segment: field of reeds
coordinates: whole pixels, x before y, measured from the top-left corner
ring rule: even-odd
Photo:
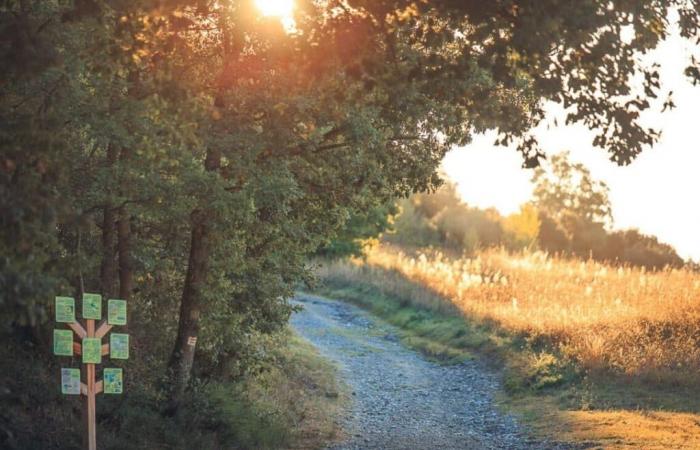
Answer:
[[[700,273],[689,269],[671,269],[655,271],[554,257],[536,251],[512,254],[499,250],[480,251],[473,257],[451,257],[434,250],[410,253],[384,244],[370,250],[364,259],[320,263],[318,270],[321,285],[318,292],[357,303],[404,330],[403,342],[431,357],[448,362],[479,353],[504,373],[505,403],[525,420],[536,433],[595,448],[618,449],[700,449]]]
[[[459,312],[472,321],[494,324],[502,330],[525,338],[528,342],[541,343],[574,363],[576,367],[588,373],[601,371],[672,384],[700,382],[700,274],[687,269],[671,269],[652,272],[630,267],[614,267],[591,261],[571,260],[549,256],[541,252],[526,252],[514,255],[498,250],[483,251],[470,258],[448,257],[438,251],[426,251],[409,255],[397,248],[383,245],[370,249],[366,258],[326,265],[321,272],[321,278],[340,277],[348,281],[375,278],[383,291],[410,300],[415,305],[447,312]]]

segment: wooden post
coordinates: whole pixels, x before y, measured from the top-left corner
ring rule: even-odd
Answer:
[[[102,339],[110,332],[114,325],[126,325],[126,301],[118,299],[108,299],[108,314],[106,319],[102,319],[102,300],[99,294],[83,294],[83,312],[84,326],[75,316],[75,300],[69,297],[56,297],[56,321],[67,325],[71,331],[58,329],[54,331],[54,354],[64,356],[82,355],[82,372],[79,383],[79,390],[76,383],[78,378],[74,368],[61,368],[62,384],[62,394],[84,395],[85,399],[83,411],[84,430],[83,437],[83,447],[88,450],[96,450],[96,395],[101,393],[114,394],[121,394],[123,390],[123,373],[121,368],[106,368],[103,373],[106,379],[96,381],[96,363],[100,362],[103,356],[108,356],[113,359],[128,359],[128,334],[116,333],[110,336],[110,343],[102,343]],[[79,343],[74,341],[75,336],[83,341]],[[85,303],[88,295],[90,303]],[[98,326],[95,320],[101,320]]]
[[[95,364],[85,363],[86,371],[86,405],[85,409],[86,413],[86,423],[85,434],[86,448],[89,450],[96,450],[96,394],[95,383]],[[87,337],[95,337],[95,319],[86,319],[86,331]]]

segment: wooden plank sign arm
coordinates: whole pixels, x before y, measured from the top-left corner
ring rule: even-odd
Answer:
[[[67,323],[68,327],[72,329],[81,340],[87,336],[87,332],[83,326],[78,322],[77,321],[75,322]]]
[[[96,329],[94,337],[100,339],[104,337],[112,328],[113,326],[107,323],[107,321],[103,320]]]

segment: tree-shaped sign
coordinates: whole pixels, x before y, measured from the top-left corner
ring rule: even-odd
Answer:
[[[95,364],[102,364],[102,356],[109,354],[110,359],[129,359],[129,334],[111,333],[108,344],[102,344],[102,339],[114,325],[126,325],[127,310],[126,301],[117,299],[110,299],[107,303],[107,320],[102,320],[102,295],[85,293],[82,299],[82,317],[84,325],[76,319],[75,298],[59,296],[55,298],[55,318],[57,323],[65,323],[70,329],[55,329],[53,347],[55,355],[64,356],[81,355],[83,370],[75,368],[61,368],[61,390],[64,395],[85,395],[86,445],[89,450],[96,450],[96,424],[95,415],[96,405],[95,398],[98,393],[113,394],[123,394],[123,374],[121,368],[104,368],[102,381],[96,381],[95,373],[96,369]],[[94,324],[96,320],[101,320],[99,325]]]

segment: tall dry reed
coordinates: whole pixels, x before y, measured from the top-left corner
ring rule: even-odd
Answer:
[[[343,269],[345,278],[372,276],[377,281],[383,277],[382,289],[430,308],[440,307],[435,302],[447,303],[447,309],[456,309],[472,320],[495,323],[502,329],[550,344],[581,367],[590,371],[601,370],[682,382],[700,378],[696,375],[700,365],[700,274],[684,269],[670,269],[652,272],[643,269],[611,266],[592,261],[582,261],[553,257],[541,252],[527,252],[513,255],[501,250],[482,251],[472,258],[450,258],[438,251],[430,251],[409,255],[396,248],[384,245],[370,250],[365,260],[356,260],[327,268],[324,276],[338,276]],[[392,272],[400,273],[400,278],[386,276]],[[411,281],[412,287],[401,281],[403,277]]]

